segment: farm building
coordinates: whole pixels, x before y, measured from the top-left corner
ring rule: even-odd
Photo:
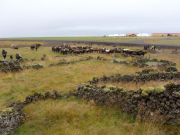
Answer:
[[[152,33],[152,36],[155,37],[169,37],[174,36],[172,37],[180,36],[180,33]]]
[[[140,33],[136,36],[141,37],[146,37],[151,36],[147,33]]]
[[[126,33],[126,36],[135,37],[140,33]]]
[[[119,35],[117,34],[110,34],[109,37],[119,37]]]

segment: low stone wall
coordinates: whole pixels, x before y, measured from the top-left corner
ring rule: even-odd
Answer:
[[[97,59],[97,60],[101,60],[105,61],[108,60],[102,57],[98,56]]]
[[[99,78],[97,77],[93,77],[93,79],[89,81],[87,81],[91,84],[95,84],[99,82],[105,82],[103,83],[112,82],[136,82],[136,83],[149,81],[153,81],[160,80],[160,81],[171,80],[180,79],[180,72],[154,72],[156,73],[144,74],[139,74],[129,75],[125,75],[121,76],[120,74],[113,75],[108,77],[104,75],[104,76]]]
[[[36,61],[44,61],[45,59],[45,57],[40,58],[42,59],[30,59],[24,58],[26,59],[20,59],[16,61],[23,62]]]
[[[20,64],[20,62],[24,62],[29,61],[28,59],[20,59],[22,60],[18,60],[14,61],[15,60],[9,61],[0,61],[0,71],[3,72],[7,73],[10,72],[15,72],[20,71],[24,69],[38,69],[43,68],[43,65],[35,64],[37,65],[25,65],[21,67]],[[87,61],[92,59],[94,58],[90,56],[88,57],[83,59],[75,60],[77,61],[63,62],[58,62],[57,64],[53,64],[55,63],[48,65],[50,66],[54,66],[58,65],[69,64],[78,62]],[[33,61],[33,60],[29,60],[31,61]]]
[[[36,92],[32,95],[27,96],[24,102],[18,101],[11,104],[6,107],[8,108],[2,109],[4,110],[0,111],[0,135],[10,135],[14,133],[15,131],[19,126],[21,124],[25,121],[25,115],[22,111],[25,105],[29,104],[30,103],[35,102],[39,100],[44,100],[49,98],[54,99],[52,100],[58,99],[62,97],[60,93],[59,93],[55,90],[54,89],[53,94],[51,94],[48,92],[47,92],[43,95],[40,93]]]
[[[168,67],[166,70],[166,72],[178,72],[178,69],[174,67]]]
[[[31,69],[29,68],[36,69],[43,68],[43,65],[35,64],[37,65],[27,65],[29,66],[26,65],[22,66],[24,70],[25,69]]]
[[[158,64],[156,65],[160,68],[165,68],[169,66],[176,66],[176,63],[169,61],[165,60],[161,60],[153,59],[152,60],[148,59],[136,59],[138,60],[129,61],[131,62],[123,61],[118,62],[117,60],[113,60],[113,63],[117,63],[121,64],[130,65],[130,64],[134,66],[145,67],[149,65],[145,63],[150,62],[157,62]]]
[[[17,72],[23,70],[22,67],[21,67],[19,62],[17,61],[0,61],[0,71],[3,72],[7,73],[8,72]]]
[[[55,64],[54,63],[49,65],[50,66],[63,65],[75,63],[85,61],[92,60],[94,58],[90,56],[84,59],[80,59],[75,61],[65,62],[59,62]]]
[[[148,74],[153,73],[157,70],[151,69],[143,69],[142,72],[135,72],[138,74]]]
[[[23,70],[24,69],[31,69],[29,68],[36,69],[43,68],[43,65],[35,64],[37,65],[27,65],[29,66],[25,65],[21,67],[20,62],[16,60],[17,61],[10,60],[12,61],[0,61],[0,71],[3,72],[7,73],[10,72],[18,72]]]
[[[149,119],[152,117],[156,116],[158,121],[166,122],[168,124],[176,125],[180,125],[180,84],[175,85],[175,84],[171,82],[164,86],[159,86],[155,88],[151,87],[144,89],[140,89],[136,91],[125,89],[121,87],[116,87],[111,85],[107,86],[98,87],[94,85],[87,84],[84,86],[79,87],[77,90],[70,94],[79,98],[80,99],[88,100],[89,101],[94,101],[97,105],[108,106],[106,107],[112,106],[116,106],[123,110],[123,111],[127,112],[135,117],[140,116],[141,119]],[[162,118],[164,119],[159,119]]]

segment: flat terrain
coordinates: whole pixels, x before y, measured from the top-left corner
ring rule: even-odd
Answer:
[[[13,40],[74,40],[78,41],[78,40],[82,41],[80,40],[95,41],[106,41],[121,42],[119,41],[124,42],[133,41],[140,40],[153,39],[150,37],[23,37],[25,38],[1,38],[0,40],[2,39],[2,40],[4,39],[11,40],[15,39]]]
[[[12,43],[13,44],[17,46],[29,46],[37,44],[41,44],[42,45],[47,44],[45,42],[31,41],[0,41],[0,47],[11,47]]]
[[[46,46],[52,46],[56,45],[61,42],[62,43],[89,43],[110,44],[114,44],[120,46],[143,46],[148,45],[152,46],[153,45],[157,47],[173,49],[180,49],[180,38],[178,37],[26,37],[22,38],[0,38],[0,46],[1,48],[6,46],[10,47],[12,43],[20,47],[29,46],[34,44],[39,43]]]
[[[145,68],[140,68],[132,66],[128,66],[123,64],[112,63],[112,59],[113,57],[124,60],[129,61],[137,59],[137,57],[123,57],[122,54],[110,54],[110,55],[98,53],[92,53],[74,56],[75,55],[64,55],[52,52],[50,45],[45,47],[41,46],[38,51],[32,50],[28,47],[21,47],[17,50],[12,48],[0,48],[0,52],[4,49],[8,52],[7,60],[10,60],[8,55],[19,53],[21,54],[23,58],[32,59],[40,59],[44,54],[48,55],[44,61],[29,61],[21,64],[24,65],[40,64],[45,66],[41,69],[36,70],[34,69],[30,69],[15,73],[0,73],[0,84],[1,88],[0,95],[0,111],[8,105],[8,104],[18,100],[24,101],[25,97],[35,92],[43,92],[57,90],[63,95],[67,94],[75,89],[75,85],[84,83],[92,79],[92,77],[99,77],[113,75],[118,73],[122,75],[129,74],[134,74],[138,71],[141,71]],[[122,135],[136,134],[143,135],[143,134],[150,135],[178,134],[180,131],[179,127],[173,126],[163,125],[159,123],[155,123],[152,121],[142,122],[114,107],[108,108],[96,105],[92,102],[88,102],[71,97],[69,98],[63,97],[62,99],[41,101],[26,106],[24,111],[27,115],[25,123],[18,128],[16,132],[17,135],[33,134],[38,135],[47,135],[51,134],[55,135],[64,134],[82,135],[87,134]],[[164,49],[152,51],[145,55],[145,58],[150,56],[158,59],[169,60],[177,63],[177,69],[180,70],[180,53],[172,54],[172,50]],[[147,87],[151,86],[155,87],[160,84],[164,86],[168,82],[150,82],[137,85],[133,83],[123,84],[113,84],[119,86],[120,85],[129,89],[136,90],[140,87]],[[89,56],[93,57],[93,59],[88,61],[84,61],[66,65],[58,65],[50,67],[47,65],[64,61],[71,61],[85,58]],[[123,48],[128,48],[132,50],[140,50],[144,48],[140,47],[129,47],[123,46]],[[106,59],[106,61],[100,60],[96,60],[97,56],[100,56]],[[74,46],[86,46],[86,44],[72,44]],[[51,46],[56,45],[55,42],[51,42]],[[104,47],[102,46],[94,45],[91,47]],[[103,46],[107,48],[114,48],[111,46]],[[155,66],[154,69],[159,70]],[[24,44],[19,41],[19,44]],[[3,59],[0,54],[0,59]],[[178,80],[174,82],[178,83]],[[45,46],[47,43],[44,43]]]
[[[149,40],[145,41],[145,43],[154,44],[158,44],[171,45],[180,45],[180,38],[174,38],[170,39],[161,39]]]

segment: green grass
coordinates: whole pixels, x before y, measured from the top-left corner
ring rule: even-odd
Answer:
[[[11,47],[12,43],[13,44],[17,46],[28,46],[38,44],[44,45],[46,43],[44,42],[30,41],[0,41],[0,47]]]
[[[26,106],[24,110],[27,120],[17,130],[16,134],[21,135],[28,134],[47,135],[51,134],[55,135],[64,134],[82,135],[87,134],[111,134],[115,135],[134,134],[140,135],[144,134],[149,135],[166,134],[164,133],[173,134],[180,132],[179,128],[175,126],[169,126],[158,124],[151,122],[142,122],[121,111],[120,109],[112,107],[111,108],[107,108],[100,106],[96,106],[92,101],[88,102],[71,97],[72,98],[63,98],[55,101],[53,100],[39,101]],[[24,101],[25,97],[37,91],[44,94],[47,91],[57,90],[63,95],[67,94],[75,89],[75,85],[84,83],[93,78],[91,77],[99,77],[113,75],[119,73],[123,75],[128,74],[133,74],[138,71],[142,71],[143,68],[139,68],[120,64],[116,64],[109,62],[113,55],[108,55],[96,53],[85,54],[81,57],[93,56],[95,59],[98,55],[109,60],[105,61],[93,60],[66,65],[62,65],[50,67],[45,66],[44,68],[37,70],[32,69],[23,71],[18,73],[10,73],[6,74],[0,72],[0,84],[1,88],[0,93],[0,110],[1,110],[11,103],[18,100]],[[6,48],[8,55],[12,54],[19,53],[25,58],[31,59],[34,58],[38,59],[42,57],[43,54],[47,54],[47,59],[41,64],[46,65],[50,63],[55,63],[62,60],[62,58],[53,58],[60,53],[54,53],[51,51],[51,47],[40,47],[37,51],[33,51],[28,47],[22,47],[17,50]],[[157,56],[158,59],[166,59],[177,63],[177,68],[180,69],[180,65],[179,58],[171,54],[169,50],[164,50],[164,54],[159,50],[160,55]],[[63,59],[69,61],[81,58],[77,56],[68,56]],[[129,49],[141,49],[136,47],[132,47]],[[121,55],[116,55],[116,57],[121,58]],[[127,61],[133,58],[127,57]],[[130,84],[128,87],[136,87]],[[24,64],[34,64],[30,62]],[[148,85],[144,84],[142,85],[145,87]],[[155,83],[159,86],[158,82]],[[2,59],[1,54],[0,59]]]
[[[157,129],[161,126],[154,127],[153,123],[139,122],[129,115],[123,113],[117,108],[105,108],[100,106],[96,106],[93,102],[87,102],[79,100],[73,97],[66,99],[62,99],[54,101],[50,100],[37,102],[37,103],[29,105],[25,109],[29,117],[27,118],[26,123],[20,126],[16,133],[18,135],[25,135],[23,134],[31,135],[29,134],[39,135],[43,134],[48,135],[50,134],[57,135],[61,134],[66,135],[102,135],[100,134],[107,135],[119,135],[140,134],[163,134],[166,132],[161,129]]]
[[[153,38],[154,40],[154,37],[24,37],[22,38],[0,38],[0,40],[80,40],[95,41],[111,41],[116,42],[120,41],[124,42],[133,41],[142,40],[151,39]],[[160,38],[159,36],[158,38]]]

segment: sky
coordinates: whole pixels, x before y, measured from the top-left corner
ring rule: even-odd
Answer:
[[[139,33],[161,33],[165,32],[172,33],[176,33],[180,32],[180,16],[179,14],[180,10],[179,6],[180,4],[180,0],[0,0],[0,38],[7,37],[50,37],[83,36],[102,36],[112,34]]]

